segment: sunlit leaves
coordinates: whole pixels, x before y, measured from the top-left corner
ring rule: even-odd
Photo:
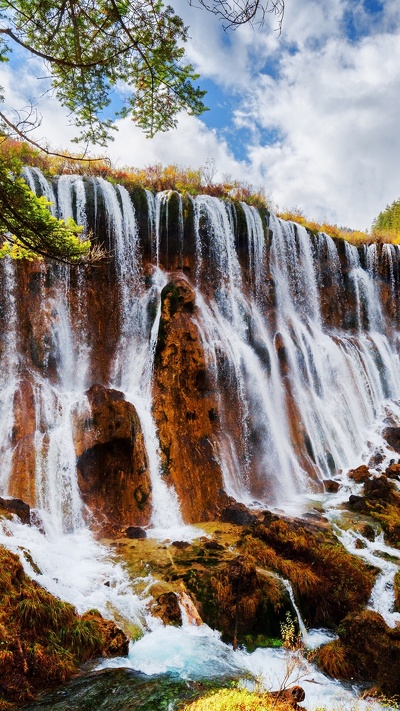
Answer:
[[[18,43],[46,61],[50,71],[52,85],[59,100],[69,110],[72,122],[80,129],[78,140],[105,145],[110,138],[114,119],[104,115],[110,104],[113,88],[117,81],[126,84],[131,90],[120,115],[128,115],[150,136],[173,127],[178,113],[183,109],[197,116],[205,110],[202,100],[205,92],[193,84],[198,78],[190,65],[184,63],[184,44],[187,38],[187,28],[171,8],[150,0],[64,0],[60,3],[53,0],[16,0],[12,2],[0,0],[3,49],[0,46],[0,57],[4,53],[5,40]]]
[[[0,249],[0,257],[9,256],[16,258],[36,259],[45,256],[63,261],[73,262],[88,254],[90,247],[90,240],[81,241],[80,236],[82,229],[71,218],[65,222],[54,217],[48,209],[49,204],[45,197],[38,198],[32,193],[25,182],[19,175],[19,167],[17,163],[0,158],[0,233],[3,239]]]

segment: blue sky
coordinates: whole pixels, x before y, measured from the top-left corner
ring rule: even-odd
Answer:
[[[205,11],[189,6],[186,0],[174,0],[173,5],[190,28],[187,57],[201,75],[200,84],[209,93],[204,100],[210,109],[200,118],[181,115],[177,129],[147,140],[129,120],[120,121],[116,139],[108,148],[109,156],[117,166],[131,165],[142,166],[157,162],[197,167],[214,158],[218,171],[217,178],[228,174],[263,188],[279,208],[299,207],[311,218],[362,229],[368,228],[378,212],[400,195],[400,0],[286,0],[286,10],[281,37],[274,31],[277,19],[269,15],[262,30],[245,26],[227,34],[216,17]],[[21,106],[28,95],[38,95],[36,78],[42,72],[34,60],[20,67],[0,65],[0,82],[14,106]],[[49,95],[39,104],[44,120],[36,136],[47,139],[53,146],[66,148],[73,134],[64,111]]]

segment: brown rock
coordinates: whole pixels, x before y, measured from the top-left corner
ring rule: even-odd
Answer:
[[[324,486],[325,490],[329,493],[337,493],[340,487],[340,483],[334,480],[330,479],[323,481]]]
[[[400,463],[393,463],[385,470],[385,474],[388,478],[398,480],[400,480]]]
[[[162,314],[159,329],[154,374],[154,415],[157,425],[161,451],[161,461],[166,482],[174,487],[178,495],[185,522],[193,522],[211,519],[216,515],[221,500],[222,476],[217,457],[217,434],[219,430],[218,401],[215,384],[210,376],[209,367],[197,326],[192,316],[195,310],[195,292],[185,278],[180,273],[171,275],[171,280],[162,291]]]
[[[86,392],[91,410],[86,416],[76,415],[75,422],[78,480],[83,499],[100,520],[122,525],[133,524],[146,525],[150,522],[151,508],[151,485],[144,442],[139,420],[134,406],[125,400],[123,394],[119,391],[107,389],[100,385],[94,385]]]
[[[371,524],[365,523],[360,528],[360,532],[367,540],[374,541],[376,536],[375,530]]]
[[[367,503],[365,497],[356,495],[350,495],[348,503],[352,510],[362,513],[368,513],[368,508]]]
[[[82,614],[82,620],[87,621],[95,622],[96,625],[102,637],[102,656],[110,657],[117,656],[126,656],[129,651],[129,639],[125,634],[113,621],[104,619],[98,611],[92,610]]]
[[[380,451],[376,451],[371,457],[369,460],[368,465],[369,468],[375,468],[379,465],[384,461],[384,456],[382,452]]]
[[[173,592],[167,592],[162,594],[157,598],[156,603],[152,608],[152,613],[163,620],[164,624],[178,626],[182,625],[182,616],[177,595]]]
[[[399,628],[392,629],[388,627],[380,614],[371,610],[365,610],[356,615],[350,615],[343,620],[338,630],[339,639],[342,644],[346,654],[351,661],[352,668],[355,677],[377,683],[384,695],[400,697],[400,677],[398,671],[400,667],[400,632]]]
[[[370,479],[365,482],[364,487],[364,496],[370,500],[375,500],[382,499],[386,501],[390,500],[392,494],[395,492],[396,488],[394,484],[384,475]]]
[[[147,538],[147,534],[145,530],[143,528],[136,526],[131,526],[126,529],[125,534],[128,538],[133,539],[143,539]]]
[[[20,519],[22,523],[26,524],[30,524],[30,506],[23,501],[19,499],[5,499],[0,497],[0,508],[10,513],[16,514]]]
[[[227,506],[221,511],[220,518],[221,522],[230,523],[235,525],[244,526],[251,525],[257,521],[257,516],[250,512],[248,508],[244,504],[231,500],[228,506]]]
[[[14,394],[12,440],[13,450],[11,466],[11,472],[8,490],[9,495],[27,502],[31,506],[35,506],[35,469],[36,465],[35,456],[34,437],[36,426],[35,400],[32,386],[28,379],[22,378]]]
[[[385,439],[388,443],[396,452],[400,454],[400,427],[388,427],[383,430],[382,434]]]
[[[364,483],[369,479],[371,475],[369,470],[366,465],[361,465],[355,469],[348,471],[348,477],[357,483]]]

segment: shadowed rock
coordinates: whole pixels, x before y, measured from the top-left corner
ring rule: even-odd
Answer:
[[[84,500],[100,521],[120,526],[132,524],[145,525],[149,524],[151,513],[151,484],[144,441],[139,419],[134,406],[125,400],[123,393],[95,384],[87,392],[90,410],[83,415],[76,416],[75,422],[77,463],[79,485]]]

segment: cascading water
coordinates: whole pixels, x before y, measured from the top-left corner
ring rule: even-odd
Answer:
[[[76,604],[81,612],[88,606],[143,624],[144,604],[132,594],[124,571],[109,558],[108,550],[95,542],[87,527],[91,517],[81,498],[76,467],[76,422],[78,415],[90,424],[91,413],[85,393],[95,382],[123,392],[139,416],[146,448],[152,488],[151,526],[161,537],[185,536],[178,496],[161,469],[158,434],[153,413],[153,379],[157,346],[160,337],[162,289],[170,282],[165,269],[173,244],[178,245],[178,261],[197,296],[192,318],[205,353],[205,361],[217,393],[219,427],[211,454],[218,460],[226,493],[247,504],[284,506],[321,490],[323,480],[334,478],[369,456],[367,441],[372,443],[388,412],[399,416],[400,380],[398,333],[388,317],[397,315],[396,294],[399,278],[399,248],[374,246],[360,250],[346,243],[340,248],[327,234],[311,238],[304,228],[270,217],[268,238],[261,214],[243,203],[240,208],[247,236],[246,249],[241,249],[237,239],[238,216],[233,206],[206,195],[190,199],[193,228],[192,264],[188,264],[185,240],[188,235],[180,196],[176,221],[168,207],[172,193],[145,194],[147,235],[140,233],[139,217],[127,189],[94,177],[61,176],[54,189],[36,169],[25,169],[27,183],[54,203],[51,211],[65,219],[71,216],[87,228],[104,222],[113,257],[100,282],[113,305],[106,313],[116,324],[102,330],[90,321],[97,295],[86,294],[87,272],[80,266],[74,274],[65,265],[36,271],[27,286],[43,305],[36,324],[27,324],[34,336],[29,346],[23,345],[18,330],[19,314],[17,268],[8,259],[1,264],[2,278],[0,409],[1,495],[11,495],[17,449],[13,440],[18,424],[17,405],[28,391],[33,402],[32,439],[34,482],[32,498],[42,530],[10,522],[0,523],[0,542],[17,551],[29,547],[40,573],[24,558],[25,569],[54,593]],[[206,657],[212,648],[219,661],[221,672],[256,667],[256,656],[235,656],[208,627],[169,630],[153,623],[153,632],[132,647],[129,665],[147,671],[163,671],[172,667],[189,677],[200,656],[199,676],[210,671]],[[370,602],[392,625],[399,620],[392,611],[394,563],[381,561],[381,572]],[[353,537],[337,532],[349,550],[376,564],[373,546],[366,542],[365,552],[356,551]],[[385,268],[391,303],[381,303],[378,282]],[[150,241],[151,267],[143,261],[144,239]],[[171,639],[178,651],[172,661],[168,659]],[[374,547],[395,556],[378,538]],[[96,363],[96,350],[101,350],[107,363]],[[333,315],[332,298],[342,305]]]
[[[2,332],[0,343],[2,362],[0,381],[0,452],[2,464],[0,478],[1,490],[7,493],[9,484],[13,454],[12,441],[13,417],[13,405],[18,379],[18,365],[17,318],[15,284],[15,265],[10,259],[5,259],[0,266],[2,274],[2,284],[6,297],[4,301],[6,306],[4,316],[5,327]]]
[[[110,184],[103,180],[99,180],[99,185],[106,207],[110,226],[115,238],[115,260],[120,292],[120,305],[121,319],[120,336],[116,351],[112,384],[124,392],[128,400],[134,404],[140,419],[146,444],[152,483],[153,503],[152,523],[155,528],[162,529],[183,526],[178,500],[174,491],[166,485],[161,476],[156,429],[152,415],[152,400],[151,395],[153,364],[160,317],[160,293],[167,280],[161,271],[156,270],[152,277],[153,287],[145,291],[138,263],[137,229],[133,205],[125,188],[118,186],[118,193]],[[158,308],[152,324],[149,317],[150,306],[158,301]],[[162,205],[165,194],[156,205]],[[156,217],[160,212],[160,208],[156,208]],[[155,254],[158,261],[158,246]]]
[[[34,504],[33,517],[40,527],[30,529],[14,521],[0,521],[0,542],[18,553],[29,548],[36,565],[22,554],[21,559],[28,574],[55,594],[73,603],[81,613],[90,607],[97,607],[106,615],[135,621],[142,626],[144,617],[143,603],[134,595],[123,568],[111,561],[108,550],[96,542],[84,523],[88,516],[79,493],[74,438],[74,418],[78,412],[87,410],[86,390],[90,354],[82,313],[82,271],[77,278],[77,318],[73,318],[69,298],[71,290],[69,266],[57,265],[50,268],[47,279],[52,286],[48,295],[44,287],[45,274],[38,271],[35,289],[39,293],[43,315],[35,316],[34,327],[46,350],[39,367],[32,369],[29,389],[33,402],[33,429],[32,446],[34,454]],[[20,342],[18,329],[21,316],[16,296],[17,284],[14,264],[6,259],[0,266],[3,272],[3,288],[8,294],[4,300],[6,328],[3,332],[1,350],[4,379],[0,387],[1,421],[5,425],[0,432],[2,460],[1,496],[10,495],[11,464],[17,453],[13,443],[14,413],[15,403],[30,368]],[[58,204],[51,186],[36,169],[25,169],[25,176],[30,186],[54,201],[54,212],[64,219],[73,217],[86,226],[86,200],[84,182],[80,176],[61,176],[57,186]],[[44,338],[39,329],[48,325]],[[34,355],[35,365],[40,356]]]

